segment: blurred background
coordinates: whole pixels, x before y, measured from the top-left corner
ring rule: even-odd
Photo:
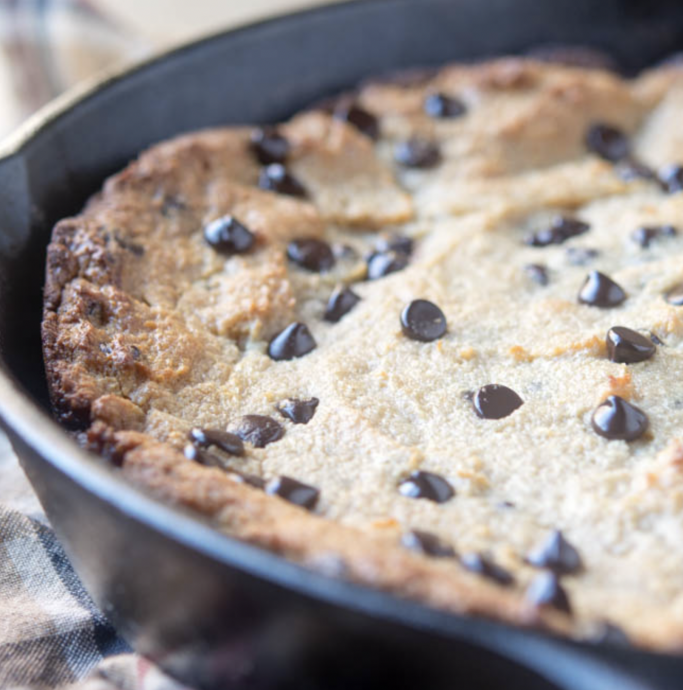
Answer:
[[[315,5],[327,4],[336,0],[0,0],[0,132],[0,137],[5,136],[39,107],[73,85],[108,69],[113,69],[198,36],[265,17]]]

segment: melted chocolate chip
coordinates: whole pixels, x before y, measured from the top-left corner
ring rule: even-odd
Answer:
[[[274,419],[268,416],[258,415],[244,415],[232,432],[245,442],[251,443],[255,448],[263,448],[269,444],[281,439],[285,433],[284,427]]]
[[[569,247],[566,251],[567,260],[572,265],[579,266],[583,266],[591,262],[591,261],[599,256],[599,251],[594,249],[582,247]]]
[[[313,417],[319,403],[318,398],[313,397],[305,400],[290,398],[283,401],[277,407],[278,412],[284,417],[290,420],[295,424],[307,424]]]
[[[616,395],[610,395],[601,405],[597,407],[592,417],[592,426],[595,432],[606,439],[632,441],[637,439],[643,435],[649,426],[648,417],[642,410]]]
[[[304,323],[298,322],[294,322],[287,327],[272,339],[268,347],[268,353],[271,358],[276,361],[289,360],[303,356],[315,349],[316,343],[308,328]]]
[[[514,577],[505,569],[498,565],[489,558],[483,554],[475,553],[469,553],[462,556],[460,560],[461,564],[468,570],[478,574],[503,586],[510,586],[515,582]]]
[[[242,472],[228,465],[223,458],[219,457],[200,448],[195,444],[188,444],[184,450],[184,454],[188,459],[208,467],[215,467],[224,470],[239,481],[250,485],[263,490],[266,482],[261,478],[257,476]]]
[[[412,254],[414,243],[412,238],[405,236],[396,234],[388,237],[383,237],[378,240],[375,246],[375,250],[378,252],[387,252],[391,251],[408,256]]]
[[[543,542],[527,556],[527,562],[535,567],[548,569],[560,575],[580,572],[583,567],[580,555],[576,548],[568,542],[560,531],[554,529]]]
[[[528,277],[534,282],[542,286],[545,286],[549,284],[549,277],[547,267],[540,264],[529,264],[524,267],[524,270]]]
[[[451,558],[456,556],[456,553],[452,546],[446,543],[433,533],[420,530],[413,530],[404,534],[401,539],[401,544],[406,548],[411,550],[428,556],[442,558]]]
[[[241,456],[244,454],[244,446],[241,438],[235,434],[219,429],[206,429],[195,427],[189,433],[190,440],[195,444],[204,448],[214,446],[232,455]]]
[[[613,646],[631,646],[631,641],[624,631],[619,627],[611,623],[606,621],[600,627],[591,641],[598,644],[603,644]]]
[[[318,489],[314,487],[287,476],[281,476],[269,482],[266,486],[266,493],[272,495],[276,495],[298,506],[311,510],[314,508],[318,501],[320,493]]]
[[[430,342],[441,338],[446,332],[447,327],[445,315],[438,306],[426,300],[419,299],[413,301],[403,309],[400,319],[403,333],[410,339],[426,342]]]
[[[466,105],[458,98],[441,93],[434,93],[427,96],[424,102],[424,110],[426,114],[433,118],[453,119],[463,116],[467,111]]]
[[[658,178],[663,188],[670,193],[676,193],[683,190],[683,166],[677,165],[671,165],[661,169],[658,173]]]
[[[290,152],[291,147],[287,139],[274,127],[266,127],[253,130],[250,137],[250,147],[259,162],[263,165],[267,165],[275,163],[283,164]]]
[[[637,228],[631,235],[632,240],[643,248],[648,248],[652,241],[661,237],[672,237],[677,235],[677,231],[676,228],[670,225],[665,225],[661,226],[650,226]]]
[[[571,614],[571,607],[567,593],[561,585],[556,574],[552,572],[543,572],[536,576],[532,581],[525,594],[527,600],[536,606],[541,607],[547,606],[557,609],[566,613]]]
[[[241,223],[232,216],[228,215],[217,219],[208,224],[204,229],[204,236],[205,240],[213,249],[222,254],[230,255],[244,253],[251,249],[255,241],[255,237],[253,233]]]
[[[368,257],[367,264],[367,276],[369,280],[374,280],[403,269],[407,266],[409,261],[407,255],[397,252],[392,251],[388,252],[374,252]]]
[[[608,352],[608,357],[612,362],[629,364],[641,362],[650,358],[655,354],[656,348],[651,339],[634,330],[624,327],[616,326],[609,330],[606,337],[606,344]]]
[[[411,168],[427,169],[436,167],[441,161],[441,156],[439,148],[435,143],[423,140],[415,139],[410,140],[399,144],[395,147],[394,155],[396,162],[403,166]]]
[[[334,118],[345,121],[352,125],[362,133],[374,140],[378,139],[380,134],[380,128],[378,118],[359,106],[355,103],[346,101],[338,105],[335,109],[333,114]]]
[[[329,270],[335,265],[335,258],[330,246],[324,241],[312,238],[304,238],[294,240],[288,244],[287,255],[290,260],[300,266],[308,270],[315,272],[324,272]]]
[[[630,152],[630,145],[627,137],[620,129],[604,123],[596,123],[589,128],[586,134],[586,145],[588,150],[611,162],[617,162],[629,156]]]
[[[489,384],[480,388],[475,394],[472,400],[473,406],[476,413],[480,418],[487,419],[500,419],[508,416],[525,403],[516,392],[506,386],[495,384]]]
[[[307,197],[307,191],[299,181],[286,170],[284,166],[278,163],[272,163],[261,170],[258,182],[258,186],[262,189],[273,192],[301,198]]]
[[[683,283],[681,283],[668,290],[665,296],[665,300],[670,304],[674,306],[683,306]]]
[[[425,499],[433,501],[437,503],[443,503],[447,501],[455,495],[454,489],[447,480],[440,475],[425,471],[413,471],[408,478],[399,483],[399,493],[406,497],[418,499]]]
[[[590,229],[590,225],[575,218],[564,216],[556,216],[552,221],[550,226],[546,228],[527,236],[524,241],[527,245],[537,247],[543,247],[554,244],[561,244],[573,237],[581,235],[585,233]]]
[[[623,288],[603,273],[596,271],[591,271],[588,275],[584,283],[579,292],[578,299],[580,303],[601,308],[608,308],[615,307],[624,302],[627,296]]]

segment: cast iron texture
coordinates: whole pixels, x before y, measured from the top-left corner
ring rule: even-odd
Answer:
[[[611,52],[627,71],[635,71],[683,46],[683,6],[676,1],[627,2],[615,0],[364,0],[278,19],[202,40],[111,80],[86,95],[49,108],[8,144],[0,164],[0,419],[87,589],[133,645],[190,684],[204,688],[413,688],[615,690],[674,689],[683,686],[683,659],[635,651],[576,644],[486,621],[448,615],[380,593],[310,573],[271,554],[230,540],[195,518],[155,502],[123,483],[113,470],[81,451],[48,416],[39,338],[44,255],[51,228],[59,218],[76,212],[104,179],[152,143],[186,130],[227,123],[276,121],[317,100],[351,86],[367,76],[392,70],[521,51],[540,43],[559,42],[597,46]]]

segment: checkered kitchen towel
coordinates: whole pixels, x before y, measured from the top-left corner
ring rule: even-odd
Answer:
[[[0,688],[59,688],[68,686],[80,690],[181,690],[181,686],[144,659],[133,653],[94,605],[78,579],[18,467],[16,460],[0,431]],[[5,134],[46,101],[74,83],[108,65],[125,62],[144,53],[144,41],[129,35],[107,17],[97,0],[0,0],[0,135]]]
[[[0,506],[0,688],[26,687],[31,688],[49,688],[66,686],[78,682],[77,690],[181,690],[182,686],[162,673],[150,663],[133,653],[95,606],[76,575],[52,530],[40,520]]]

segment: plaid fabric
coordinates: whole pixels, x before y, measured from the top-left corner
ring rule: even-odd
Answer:
[[[76,575],[52,530],[40,520],[28,517],[16,511],[0,507],[0,661],[0,687],[52,688],[84,681],[76,687],[103,690],[180,690],[182,686],[163,674],[147,661],[134,654],[95,606]]]

